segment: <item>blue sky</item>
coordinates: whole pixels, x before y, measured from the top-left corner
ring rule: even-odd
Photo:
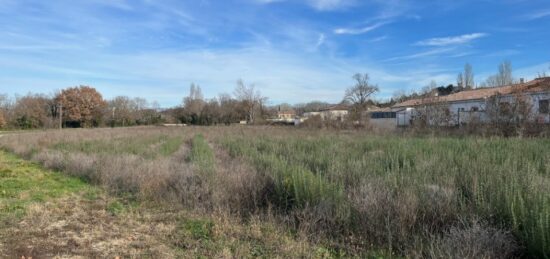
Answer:
[[[341,100],[345,89],[354,83],[350,77],[355,73],[369,73],[373,82],[380,86],[379,99],[389,98],[395,91],[420,89],[434,79],[439,84],[454,83],[465,62],[473,64],[477,83],[495,72],[497,64],[504,60],[512,60],[516,77],[535,78],[538,72],[550,71],[550,2],[546,0],[198,0],[191,1],[183,0],[0,0],[0,93],[10,94],[45,93],[75,85],[91,85],[100,90],[106,98],[123,95],[157,101],[165,107],[179,104],[193,81],[201,86],[206,97],[214,97],[221,93],[232,93],[238,79],[255,84],[272,104],[281,102],[298,103],[313,100],[336,102]]]

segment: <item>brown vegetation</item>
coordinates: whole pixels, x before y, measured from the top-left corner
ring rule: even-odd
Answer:
[[[201,215],[214,213],[245,221],[256,218],[261,221],[277,222],[303,238],[332,248],[335,253],[364,256],[373,252],[422,257],[495,257],[516,255],[526,244],[535,255],[546,244],[538,238],[524,236],[532,231],[535,237],[545,230],[535,226],[539,214],[528,212],[544,213],[544,194],[529,181],[519,183],[518,175],[500,164],[495,164],[491,155],[500,145],[525,150],[539,150],[539,146],[530,142],[519,145],[503,140],[464,140],[464,144],[452,139],[407,139],[395,138],[384,140],[353,131],[316,131],[274,127],[138,128],[55,131],[4,136],[0,141],[4,148],[53,168],[102,186],[111,193],[143,201],[150,201]],[[529,195],[529,209],[517,207],[511,212],[506,209],[511,199],[522,199]],[[530,171],[529,176],[546,182],[543,167],[540,175]],[[520,213],[521,222],[509,222],[510,213]],[[540,153],[524,163],[539,165]],[[506,180],[496,175],[494,167],[507,174]],[[508,165],[516,160],[504,153]],[[461,248],[456,242],[476,245]],[[474,146],[479,158],[471,157]],[[493,182],[498,180],[502,182],[496,190]]]
[[[63,119],[77,124],[77,126],[88,127],[99,125],[103,109],[108,105],[103,99],[100,93],[93,88],[86,86],[81,86],[79,87],[69,88],[62,91],[55,99],[56,103],[62,105],[63,113]]]
[[[0,128],[4,128],[6,126],[6,122],[5,117],[3,111],[0,111]]]
[[[116,196],[107,195],[99,189],[83,186],[81,181],[73,180],[66,181],[60,176],[51,172],[30,172],[29,167],[38,170],[33,164],[17,160],[8,165],[3,162],[5,153],[0,153],[0,187],[8,184],[21,193],[13,197],[30,200],[23,217],[5,217],[5,212],[11,213],[12,207],[22,211],[21,200],[12,199],[11,188],[0,193],[0,257],[12,258],[29,257],[37,258],[70,257],[102,258],[119,256],[123,258],[195,258],[199,257],[230,258],[255,257],[283,258],[296,257],[330,257],[330,251],[320,246],[310,244],[306,239],[293,236],[270,215],[253,215],[248,213],[243,218],[235,216],[257,207],[252,201],[249,190],[257,183],[252,169],[235,161],[228,164],[223,161],[229,157],[220,150],[215,151],[220,158],[216,162],[221,173],[228,174],[227,178],[214,179],[207,176],[189,160],[189,144],[185,143],[174,152],[166,152],[170,157],[152,155],[146,150],[153,149],[165,153],[164,138],[155,138],[159,134],[185,134],[179,129],[154,129],[135,128],[131,133],[120,130],[73,130],[60,135],[56,132],[42,133],[24,133],[18,136],[7,136],[9,145],[12,150],[42,163],[47,166],[101,185]],[[62,146],[65,150],[74,148],[82,151],[71,154],[45,149],[57,144],[79,142],[80,137],[84,137],[89,141],[114,141],[116,146],[135,143],[125,141],[128,136],[134,138],[158,140],[162,142],[146,141],[135,141],[143,147],[126,146],[121,149],[135,154],[119,154],[108,160],[109,155],[101,153],[103,147],[97,146],[89,149],[85,146]],[[66,186],[78,186],[75,192],[57,199],[33,198],[21,186],[32,188],[32,194],[44,192],[57,194],[63,192],[41,184],[47,182],[58,188],[71,188]],[[18,184],[11,176],[17,176],[21,171],[26,173],[19,180],[27,182],[27,177],[36,178],[33,183]],[[27,146],[33,142],[38,149]]]

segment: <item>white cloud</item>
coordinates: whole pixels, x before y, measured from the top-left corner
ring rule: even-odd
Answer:
[[[380,22],[375,24],[361,28],[339,28],[334,30],[334,33],[337,34],[347,34],[354,35],[363,34],[374,30],[378,28],[383,26],[389,22]]]
[[[408,60],[426,57],[433,56],[445,53],[447,53],[454,50],[454,48],[436,48],[438,49],[434,49],[409,55],[395,57],[385,60],[387,62],[391,61],[404,60]]]
[[[307,1],[310,5],[318,10],[324,11],[329,10],[333,10],[340,9],[351,6],[356,2],[352,0],[307,0]]]
[[[318,48],[323,45],[326,39],[326,38],[325,34],[321,33],[319,36],[318,40],[316,44],[315,48]]]
[[[118,95],[132,95],[145,97],[151,101],[156,99],[165,107],[179,104],[192,81],[202,86],[205,97],[214,97],[223,92],[232,93],[237,79],[242,78],[247,82],[256,84],[260,91],[274,103],[283,102],[297,103],[318,100],[332,102],[340,102],[343,95],[343,89],[352,84],[351,75],[360,72],[368,72],[375,83],[379,84],[382,89],[378,97],[383,98],[390,97],[394,90],[402,88],[415,88],[417,82],[440,75],[441,71],[405,71],[387,70],[379,64],[374,65],[364,60],[353,60],[342,58],[327,58],[321,54],[291,53],[266,46],[235,49],[216,50],[212,49],[172,50],[140,53],[108,54],[89,50],[78,52],[80,62],[75,63],[71,55],[51,55],[46,58],[31,56],[20,56],[15,53],[7,55],[7,59],[0,60],[0,79],[0,92],[11,94],[30,91],[47,93],[60,88],[82,84],[94,86],[108,99]],[[24,78],[9,75],[26,73]]]
[[[352,6],[356,3],[356,0],[300,0],[300,2],[304,2],[303,3],[308,5],[317,10],[322,11],[331,11],[341,9]],[[257,3],[262,4],[269,4],[282,2],[286,2],[288,0],[253,0]]]
[[[485,37],[489,34],[483,33],[473,33],[471,34],[466,34],[458,36],[448,37],[437,38],[433,38],[421,41],[416,43],[416,45],[425,46],[441,46],[458,45],[468,43],[474,40]]]
[[[101,5],[102,5],[113,8],[129,11],[133,10],[133,7],[125,0],[93,0],[90,2],[95,3]]]
[[[279,2],[286,1],[284,0],[254,0],[257,2],[261,4],[267,4]]]
[[[548,17],[550,16],[550,9],[545,9],[547,10],[543,10],[529,14],[525,15],[525,18],[529,20],[534,20],[543,18]]]
[[[373,43],[383,41],[389,38],[387,35],[382,36],[378,37],[368,40],[369,43]]]

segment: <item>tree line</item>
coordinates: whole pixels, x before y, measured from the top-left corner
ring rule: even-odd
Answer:
[[[71,87],[50,95],[28,93],[24,96],[16,96],[13,100],[5,95],[0,95],[0,128],[20,128],[25,129],[67,127],[112,127],[144,125],[153,125],[163,123],[178,123],[198,125],[209,125],[239,123],[245,121],[251,124],[260,124],[273,117],[281,110],[293,110],[298,114],[315,111],[332,106],[330,103],[318,101],[293,105],[283,104],[272,106],[267,105],[268,99],[252,84],[247,84],[242,80],[238,80],[232,94],[225,93],[210,99],[204,98],[200,85],[191,84],[188,95],[183,98],[180,106],[162,110],[156,102],[149,102],[142,98],[131,98],[124,96],[118,96],[110,100],[105,100],[97,90],[89,86]],[[396,103],[412,99],[446,95],[479,87],[494,87],[507,85],[519,82],[514,76],[511,62],[506,61],[499,64],[497,73],[476,84],[474,72],[471,64],[465,64],[464,70],[457,75],[456,85],[439,86],[434,80],[419,92],[406,93],[402,90],[395,93],[391,99],[384,101],[377,101],[372,98],[380,89],[378,85],[372,84],[368,73],[353,75],[354,84],[345,90],[344,97],[340,104],[350,107],[350,119],[359,120],[364,111],[373,106],[390,107]],[[539,73],[539,77],[544,77],[547,73]]]
[[[164,123],[179,123],[199,125],[229,124],[244,121],[248,123],[259,123],[275,113],[274,109],[266,107],[267,100],[253,84],[245,84],[243,80],[239,80],[233,94],[220,94],[217,98],[207,99],[203,97],[201,87],[195,84],[191,84],[189,95],[183,98],[182,105],[167,109],[161,109],[156,101],[151,103],[142,98],[131,98],[124,96],[118,96],[110,100],[105,100],[101,94],[95,88],[88,86],[71,87],[50,95],[30,93],[24,96],[16,96],[13,100],[5,95],[0,95],[0,128],[34,129],[40,128],[75,127],[112,127],[146,125],[154,125]]]
[[[159,105],[154,103],[150,104],[144,99],[140,98],[131,99],[127,97],[121,96],[106,101],[97,90],[88,86],[79,86],[65,89],[50,95],[30,93],[24,96],[16,96],[13,100],[5,95],[0,95],[0,127],[25,129],[67,127],[88,127],[128,125],[145,125],[154,124],[159,121],[160,116],[154,107]]]

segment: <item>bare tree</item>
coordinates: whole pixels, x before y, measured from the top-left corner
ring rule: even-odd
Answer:
[[[188,97],[189,99],[194,100],[202,100],[204,99],[201,88],[200,86],[193,83],[192,83],[190,87],[190,93]]]
[[[482,84],[483,87],[497,87],[509,85],[514,84],[514,79],[512,73],[513,73],[511,61],[506,61],[499,64],[498,69],[498,73],[487,78]]]
[[[394,91],[392,95],[392,99],[396,102],[398,103],[404,101],[407,97],[407,93],[406,91],[402,89],[397,89],[399,90]]]
[[[458,74],[457,77],[457,86],[460,88],[464,88],[465,83],[464,82],[464,77],[462,72]]]
[[[370,78],[367,73],[363,74],[358,73],[353,76],[353,78],[356,82],[354,86],[347,89],[345,94],[344,101],[347,101],[353,104],[360,110],[358,111],[364,111],[367,107],[368,102],[373,94],[377,93],[379,91],[379,87],[377,85],[373,85],[369,82]]]
[[[6,125],[7,124],[4,116],[4,113],[1,109],[0,111],[0,128],[4,128]]]
[[[218,99],[220,108],[220,122],[221,122],[227,125],[237,122],[241,119],[239,117],[238,108],[239,104],[237,100],[233,99],[230,94],[226,94],[224,93],[219,95]]]
[[[431,97],[424,100],[430,103],[416,110],[416,115],[413,123],[415,127],[422,128],[426,128],[430,127],[432,128],[453,126],[457,123],[450,110],[449,104],[446,102],[440,102],[440,97]]]
[[[266,99],[262,97],[260,91],[256,89],[253,84],[246,86],[242,79],[237,81],[237,85],[234,94],[237,100],[240,102],[243,109],[246,114],[247,120],[250,123],[254,123],[256,119],[256,112],[260,109],[262,104]]]
[[[502,62],[499,66],[499,70],[496,78],[498,86],[501,86],[510,85],[514,83],[514,81],[512,73],[512,65],[510,61],[504,61],[506,62]]]
[[[523,136],[528,128],[529,124],[534,118],[534,114],[532,113],[533,103],[527,96],[520,91],[515,90],[510,97],[498,95],[492,96],[487,100],[485,109],[490,123],[491,123],[491,128],[506,136],[518,135]]]
[[[24,128],[39,128],[51,126],[52,117],[49,112],[49,99],[45,95],[33,94],[28,93],[28,95],[21,97],[16,98],[15,105],[13,109],[14,117],[14,122],[17,127]]]
[[[431,80],[429,85],[425,86],[422,90],[422,94],[427,95],[431,95],[438,86],[437,87],[437,82],[435,80]]]
[[[7,125],[10,118],[8,113],[12,110],[11,108],[11,104],[10,100],[7,95],[2,94],[1,96],[0,94],[0,114],[2,122],[0,126],[0,128],[3,127],[5,127]]]
[[[203,98],[201,87],[192,83],[190,87],[190,89],[189,96],[184,98],[184,108],[186,112],[190,116],[200,116],[200,114],[205,104],[204,97]]]
[[[493,76],[489,76],[481,85],[483,87],[495,87],[500,86],[497,77],[497,75],[491,75]]]
[[[538,78],[543,78],[548,77],[548,75],[546,71],[541,71],[543,72],[538,72]],[[550,71],[550,64],[548,68]]]
[[[112,100],[108,102],[108,106],[106,117],[110,117],[112,122],[112,126],[118,125],[123,126],[134,126],[136,119],[136,104],[129,97],[125,96],[117,96]]]
[[[471,65],[467,62],[464,67],[464,71],[458,74],[457,79],[457,85],[460,87],[467,89],[471,89],[475,86],[473,69]]]
[[[468,89],[470,89],[474,87],[475,86],[474,75],[472,66],[468,63],[466,63],[464,67],[464,71],[463,78],[464,86]]]

